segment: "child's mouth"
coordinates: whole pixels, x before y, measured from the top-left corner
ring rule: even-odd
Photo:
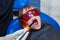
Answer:
[[[30,25],[30,27],[33,25],[38,25],[38,21],[36,19],[34,20],[33,21]]]

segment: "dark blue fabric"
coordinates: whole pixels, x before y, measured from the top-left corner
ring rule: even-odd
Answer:
[[[22,29],[21,26],[18,21],[18,18],[17,18],[13,20],[12,21],[9,26],[7,30],[7,34],[9,34],[15,32],[17,30]],[[53,25],[56,29],[56,30],[60,31],[60,29],[58,23],[52,18],[45,14],[41,12],[40,14],[41,20],[45,20],[44,21],[49,23]]]
[[[12,12],[14,1],[15,0],[0,0],[0,36],[4,36],[6,34],[6,30],[10,22],[13,18]]]
[[[47,21],[41,21],[41,25],[42,23],[41,27],[43,27],[39,30],[31,30],[29,35],[28,36],[26,40],[60,40],[60,32],[57,31],[53,26],[54,25],[50,25],[52,24],[45,22]]]

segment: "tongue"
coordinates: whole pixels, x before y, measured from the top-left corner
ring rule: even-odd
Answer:
[[[38,25],[38,22],[35,22],[34,25]]]
[[[35,20],[31,23],[30,27],[33,25],[37,25],[38,24],[37,20]]]

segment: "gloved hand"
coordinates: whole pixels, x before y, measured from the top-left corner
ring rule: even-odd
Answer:
[[[30,31],[30,29],[29,25],[25,24],[27,23],[21,20],[20,21],[20,22],[22,26],[24,29],[19,30],[11,34],[9,34],[3,37],[0,37],[0,40],[25,40],[27,37]]]
[[[25,40],[27,37],[29,33],[29,31],[25,28],[20,30],[19,30],[11,34],[9,34],[3,37],[0,37],[0,40]]]
[[[22,24],[22,27],[27,29],[29,32],[31,27],[24,21],[20,19],[20,21],[19,19],[21,26]]]
[[[9,34],[3,37],[0,37],[0,40],[12,40],[16,38],[24,32],[24,29],[20,29],[22,30],[19,30],[11,34]]]

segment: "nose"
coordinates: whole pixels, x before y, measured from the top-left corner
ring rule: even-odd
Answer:
[[[31,18],[35,16],[33,14],[29,14],[30,19]]]

